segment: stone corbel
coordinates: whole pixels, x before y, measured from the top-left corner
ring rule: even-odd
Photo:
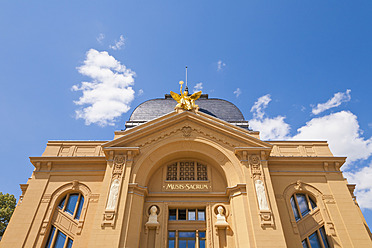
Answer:
[[[274,226],[274,223],[272,214],[271,210],[260,210],[260,214],[259,212],[261,222],[261,226]]]
[[[336,233],[334,225],[332,222],[327,222],[326,225],[329,231],[327,232],[329,233],[333,236],[337,236]]]
[[[20,184],[20,186],[22,193],[19,199],[19,203],[18,203],[19,205],[22,201],[27,190],[28,186],[28,184]]]

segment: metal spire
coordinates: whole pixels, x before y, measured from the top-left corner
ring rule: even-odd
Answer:
[[[188,91],[187,77],[187,65],[186,68],[186,78],[185,82],[186,80],[186,85],[185,90]]]

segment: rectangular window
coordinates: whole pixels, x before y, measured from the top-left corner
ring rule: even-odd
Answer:
[[[203,221],[205,221],[205,209],[198,209],[198,220]]]
[[[188,213],[188,220],[196,220],[196,210],[194,209],[190,210],[189,208]]]
[[[66,235],[59,231],[57,233],[56,240],[54,244],[53,248],[64,248],[64,246],[66,239]]]
[[[72,248],[73,242],[73,240],[68,237],[67,236],[67,235],[63,233],[54,226],[52,226],[51,229],[45,248]]]
[[[52,226],[49,237],[48,236],[48,240],[47,243],[46,248],[50,248],[51,246],[51,244],[53,240],[54,235],[56,228],[53,226]]]
[[[176,248],[174,247],[183,248],[195,248],[197,243],[199,244],[199,248],[205,248],[206,246],[206,232],[204,231],[177,231],[179,232],[173,231],[169,231],[168,234],[168,248]],[[199,235],[195,234],[198,232]]]
[[[309,236],[309,239],[311,248],[322,248],[317,232],[315,232]]]
[[[198,232],[199,236],[199,248],[205,248],[206,246],[206,232],[204,231],[200,231]]]
[[[304,248],[308,248],[307,240],[306,239],[302,241],[302,247]]]
[[[169,209],[169,220],[177,220],[177,209]]]
[[[329,248],[329,245],[327,240],[326,235],[324,228],[324,226],[319,229],[321,236],[321,237],[323,241],[324,246],[325,248]]]
[[[205,209],[169,209],[169,220],[172,221],[205,221]]]
[[[186,213],[186,209],[178,209],[178,220],[187,220],[186,215],[187,217]]]

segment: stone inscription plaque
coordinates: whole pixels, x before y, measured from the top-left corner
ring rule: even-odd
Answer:
[[[190,182],[164,182],[163,185],[163,191],[178,191],[187,192],[192,191],[190,192],[201,191],[210,191],[211,187],[209,182],[202,183]]]

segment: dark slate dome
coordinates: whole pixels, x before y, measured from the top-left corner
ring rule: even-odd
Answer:
[[[232,103],[228,101],[220,99],[214,98],[209,99],[207,94],[202,94],[200,98],[196,102],[199,106],[199,111],[212,116],[228,122],[243,128],[248,128],[248,123],[239,109]],[[143,123],[154,119],[171,112],[174,111],[174,107],[176,106],[176,101],[172,99],[171,94],[166,94],[164,99],[154,99],[146,101],[137,106],[132,113],[129,120],[125,123],[126,128],[134,127]]]

